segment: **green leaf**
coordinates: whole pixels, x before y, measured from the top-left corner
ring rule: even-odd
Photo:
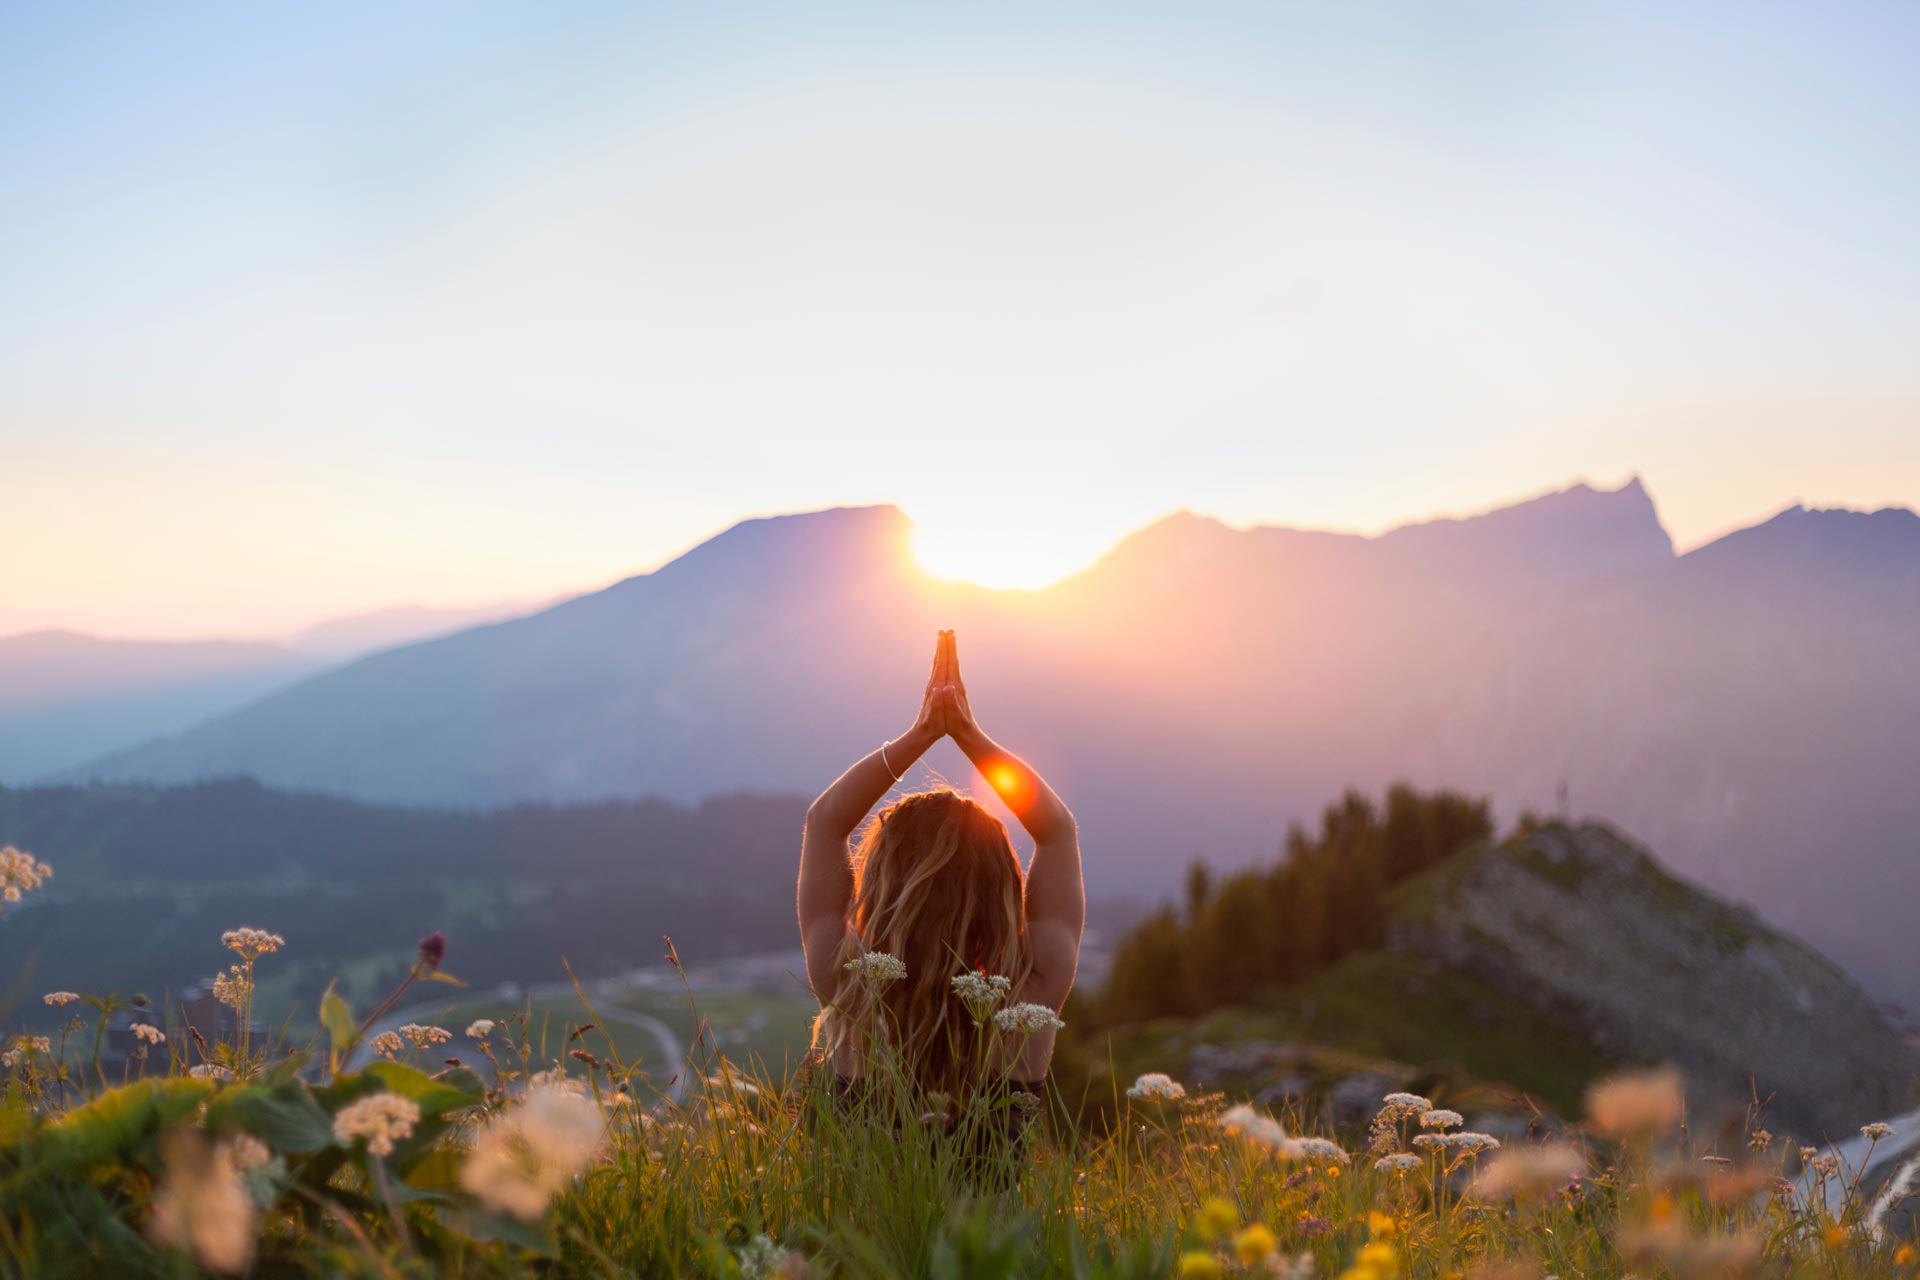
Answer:
[[[412,1100],[420,1107],[423,1117],[437,1118],[449,1111],[475,1105],[482,1100],[484,1090],[467,1087],[464,1080],[431,1077],[413,1067],[390,1061],[376,1061],[368,1066],[362,1074],[379,1080],[391,1091]],[[469,1072],[474,1084],[478,1085],[478,1078]]]
[[[435,970],[427,975],[428,980],[435,981],[461,987],[468,986],[466,982],[443,970]]]
[[[338,1055],[355,1039],[357,1029],[349,1006],[335,991],[333,984],[329,983],[321,1001],[319,1014],[321,1022],[329,1032],[333,1054]]]
[[[207,1119],[208,1129],[219,1132],[234,1128],[242,1129],[265,1141],[275,1151],[300,1154],[318,1151],[333,1142],[330,1119],[303,1082],[292,1080],[269,1086],[248,1086],[226,1090],[209,1104]]]
[[[150,1141],[161,1129],[192,1114],[214,1087],[208,1082],[185,1077],[160,1080],[143,1080],[109,1091],[84,1106],[74,1109],[45,1128],[42,1151],[51,1167],[73,1167],[105,1162],[121,1163],[135,1158],[137,1148]]]

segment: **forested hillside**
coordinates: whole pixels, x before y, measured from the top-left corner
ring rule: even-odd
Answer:
[[[9,915],[0,937],[0,967],[25,977],[27,995],[46,989],[163,993],[221,969],[220,931],[244,924],[272,929],[290,939],[285,964],[276,965],[260,995],[263,1014],[310,1011],[327,981],[338,975],[350,993],[367,994],[403,974],[418,936],[438,927],[450,937],[448,969],[477,985],[565,978],[562,959],[588,977],[656,962],[667,932],[690,958],[778,948],[792,942],[791,878],[805,801],[793,797],[721,796],[692,807],[645,800],[468,812],[413,809],[271,790],[247,781],[223,781],[178,788],[115,786],[0,789],[0,842],[25,848],[55,867],[55,879]],[[36,999],[16,1004],[16,1018],[41,1012]]]

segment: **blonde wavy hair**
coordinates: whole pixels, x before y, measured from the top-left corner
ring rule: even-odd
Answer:
[[[892,1047],[909,1077],[923,1089],[964,1095],[1002,1063],[981,1060],[1005,1049],[997,1037],[979,1034],[951,982],[955,976],[977,970],[1006,977],[1017,995],[1032,969],[1024,922],[1022,872],[1004,824],[979,804],[949,789],[908,795],[881,812],[860,840],[854,856],[855,886],[850,930],[837,963],[842,966],[866,952],[889,952],[905,963],[906,978],[873,986],[848,973],[815,1024],[814,1045],[833,1062],[844,1047],[865,1065],[876,1046]]]

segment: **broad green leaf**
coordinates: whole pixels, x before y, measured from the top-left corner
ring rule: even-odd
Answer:
[[[345,1000],[338,995],[331,982],[321,1000],[319,1015],[321,1022],[329,1032],[333,1052],[339,1054],[355,1038],[356,1026],[350,1009]]]
[[[243,1129],[260,1138],[276,1151],[300,1154],[321,1150],[333,1141],[330,1119],[303,1082],[292,1080],[269,1086],[258,1085],[227,1089],[210,1103],[207,1118],[208,1129],[219,1132],[232,1128]]]
[[[161,1129],[192,1114],[212,1090],[212,1084],[190,1078],[143,1080],[109,1091],[84,1106],[76,1108],[45,1128],[42,1150],[51,1167],[87,1165],[104,1161],[122,1162],[133,1157],[135,1146],[151,1139]]]
[[[476,1104],[482,1100],[482,1091],[463,1087],[464,1083],[430,1077],[415,1068],[395,1062],[381,1061],[369,1065],[362,1074],[371,1076],[383,1082],[390,1091],[413,1100],[421,1109],[423,1116],[436,1118],[449,1111]]]

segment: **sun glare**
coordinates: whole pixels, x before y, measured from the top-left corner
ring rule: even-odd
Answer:
[[[923,571],[936,578],[963,581],[995,590],[1043,588],[1082,569],[1098,556],[1098,548],[1090,553],[1069,545],[1060,545],[1021,530],[999,525],[983,528],[978,523],[930,524],[917,522],[912,547],[914,558]]]

